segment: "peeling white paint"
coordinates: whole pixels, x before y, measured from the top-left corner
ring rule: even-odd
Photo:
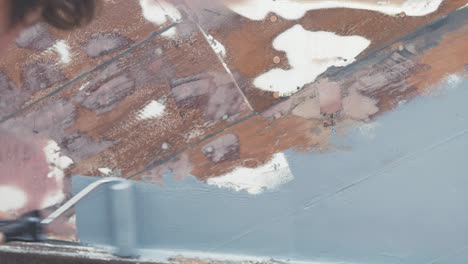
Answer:
[[[112,174],[112,170],[109,168],[98,168],[98,171],[103,174],[103,175],[108,176]]]
[[[64,172],[69,166],[73,164],[73,160],[67,156],[63,156],[60,152],[60,148],[56,142],[50,139],[47,144],[42,151],[44,151],[49,168],[48,178],[55,178],[57,185],[57,189],[55,193],[48,194],[48,195],[42,202],[41,206],[44,208],[52,206],[63,201],[65,195],[63,192],[63,184]]]
[[[173,27],[168,30],[162,33],[161,36],[168,38],[175,38],[177,35],[177,31],[175,27]]]
[[[300,25],[296,25],[279,35],[273,42],[273,47],[278,50],[286,52],[291,68],[288,70],[277,68],[271,70],[261,75],[254,80],[254,85],[260,89],[273,92],[279,92],[280,96],[288,96],[300,90],[305,84],[313,82],[319,75],[323,73],[331,66],[342,67],[354,62],[356,56],[357,56],[369,46],[371,42],[366,38],[358,36],[339,36],[334,33],[321,31],[317,32],[307,31]]]
[[[198,27],[200,31],[203,35],[206,40],[209,44],[213,51],[214,52],[216,53],[218,58],[220,62],[228,73],[232,78],[234,80],[235,80],[230,69],[227,64],[224,60],[224,56],[220,56],[222,55],[213,47],[212,42],[214,39],[211,35],[207,34],[199,24]],[[240,90],[240,87],[237,88]],[[237,86],[237,82],[235,82],[236,84]]]
[[[58,54],[60,58],[61,62],[61,63],[66,64],[70,63],[72,59],[71,57],[70,48],[66,41],[64,40],[58,40],[60,41],[56,41],[52,47],[51,46],[50,51],[52,51]]]
[[[187,143],[193,140],[204,135],[205,131],[205,130],[197,128],[195,128],[190,130],[185,134],[184,135],[184,139]]]
[[[346,0],[281,0],[277,1],[265,0],[245,0],[243,1],[230,1],[225,5],[233,11],[243,16],[253,20],[262,20],[270,13],[274,13],[286,19],[299,19],[305,15],[307,11],[320,9],[341,8],[359,9],[375,11],[390,15],[396,15],[404,12],[408,16],[423,16],[436,11],[444,0],[408,0],[404,1],[400,0]]]
[[[23,191],[17,188],[12,186],[8,186],[4,185],[5,186],[0,186],[0,211],[7,212],[9,211],[21,209],[27,202],[27,194]]]
[[[60,152],[60,148],[56,142],[52,140],[49,140],[47,145],[45,146],[43,150],[46,156],[46,160],[49,166],[50,171],[48,174],[49,179],[50,177],[60,178],[60,179],[64,177],[64,170],[74,163],[70,158],[66,156],[62,156]]]
[[[141,0],[139,1],[142,11],[143,17],[147,20],[156,25],[163,25],[168,22],[176,22],[181,20],[182,16],[178,9],[173,5],[163,0]],[[177,34],[177,29],[174,27],[161,34],[161,36],[168,38],[174,38]]]
[[[154,100],[149,103],[141,110],[138,113],[138,119],[141,120],[145,120],[158,118],[164,115],[165,105],[157,101]]]
[[[89,85],[90,81],[88,81],[81,86],[80,87],[79,89],[80,91],[84,89]]]
[[[157,25],[161,25],[165,24],[169,20],[174,22],[180,20],[182,16],[178,9],[171,4],[163,0],[140,0],[139,2],[145,19]]]
[[[458,10],[460,10],[468,7],[468,3],[463,6],[457,9]]]
[[[250,194],[255,195],[260,194],[267,190],[274,190],[294,179],[292,172],[290,171],[289,164],[284,153],[276,153],[270,161],[256,168],[239,167],[229,173],[219,177],[207,179],[207,183],[221,188],[231,189],[237,191],[246,191]]]
[[[224,46],[212,36],[208,34],[207,35],[206,37],[208,41],[214,52],[221,56],[221,57],[225,58],[226,56],[226,50]]]

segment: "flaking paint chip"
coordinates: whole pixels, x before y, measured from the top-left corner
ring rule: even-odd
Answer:
[[[170,146],[169,145],[168,143],[164,142],[161,146],[162,149],[164,150],[168,150]]]

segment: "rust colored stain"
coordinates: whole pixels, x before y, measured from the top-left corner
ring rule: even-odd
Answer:
[[[225,174],[240,166],[249,167],[256,167],[271,159],[272,154],[292,148],[301,151],[331,151],[334,147],[328,143],[332,133],[344,133],[349,127],[369,122],[378,115],[394,109],[401,102],[410,100],[422,93],[428,92],[431,87],[450,73],[462,72],[467,61],[466,50],[466,38],[467,26],[461,25],[439,29],[436,25],[428,32],[416,35],[401,43],[397,43],[362,60],[337,74],[332,74],[306,86],[303,90],[246,121],[224,130],[215,137],[185,152],[190,158],[184,166],[193,165],[192,174],[203,180]],[[239,138],[240,150],[238,158],[234,160],[227,160],[217,163],[212,161],[206,154],[206,147],[221,140],[228,135],[235,135]],[[465,20],[460,14],[458,24]],[[426,76],[435,76],[428,80]]]
[[[192,27],[192,34],[176,43],[166,39],[158,37],[140,47],[127,56],[117,60],[99,72],[75,84],[74,88],[63,94],[71,100],[78,110],[73,125],[67,128],[67,132],[87,135],[97,142],[106,141],[113,145],[99,154],[90,157],[72,168],[71,173],[90,175],[98,174],[97,169],[101,167],[118,168],[128,175],[138,171],[153,161],[163,159],[199,140],[206,134],[212,133],[250,113],[247,106],[232,79],[225,71],[202,35]],[[138,120],[138,113],[145,105],[154,100],[164,105],[164,114],[160,117],[147,120]],[[180,26],[188,30],[190,25],[185,24]]]
[[[349,127],[371,121],[378,115],[394,109],[400,102],[411,99],[425,92],[448,74],[462,71],[468,61],[466,50],[467,25],[442,30],[430,29],[425,36],[413,35],[400,39],[420,27],[445,15],[464,4],[463,0],[446,1],[436,13],[422,17],[394,17],[368,11],[344,9],[315,10],[308,12],[301,20],[291,21],[272,15],[263,21],[252,21],[235,14],[217,2],[204,0],[190,1],[176,1],[185,19],[174,27],[178,33],[175,38],[151,35],[170,24],[156,26],[143,19],[138,1],[104,1],[99,18],[87,27],[72,33],[57,31],[38,24],[19,38],[16,45],[0,63],[0,117],[10,117],[0,124],[0,143],[7,148],[0,152],[0,185],[10,184],[22,189],[32,198],[18,213],[38,207],[48,191],[58,187],[47,176],[49,169],[42,150],[48,140],[57,141],[63,154],[75,161],[66,173],[64,190],[69,195],[69,176],[76,174],[99,176],[99,167],[119,170],[126,176],[163,185],[162,173],[170,170],[178,179],[191,174],[202,180],[222,175],[240,166],[255,168],[269,160],[276,153],[290,149],[321,152],[335,150],[329,141],[332,135],[346,132]],[[270,68],[290,68],[286,54],[273,49],[272,40],[294,24],[302,24],[306,30],[335,32],[340,35],[361,35],[373,41],[356,63],[342,69],[330,69],[315,82],[304,86],[302,90],[288,98],[280,98],[280,94],[262,91],[253,86],[252,80]],[[73,60],[68,64],[60,62],[60,55],[49,50],[57,40],[66,40]],[[56,237],[73,239],[73,224],[66,218],[51,228]],[[217,56],[203,34],[211,35],[226,48],[226,57]],[[145,119],[140,115],[151,102],[162,110]],[[72,79],[62,91],[56,89]],[[8,116],[26,105],[24,111]]]
[[[90,24],[85,27],[72,32],[62,31],[40,24],[25,32],[18,39],[16,45],[12,45],[0,62],[0,70],[4,72],[19,89],[19,93],[28,99],[25,105],[33,102],[52,92],[67,81],[73,79],[79,75],[90,71],[95,67],[120,53],[132,43],[138,43],[146,39],[154,32],[163,28],[168,25],[155,25],[145,20],[142,16],[142,11],[138,1],[130,1],[118,0],[116,1],[102,1],[102,5],[98,12],[97,18]],[[37,86],[40,91],[28,92],[27,84],[37,78],[38,74],[31,76],[25,75],[31,65],[48,64],[46,71],[61,72],[63,76],[55,82]],[[71,61],[65,64],[60,62],[60,58],[52,46],[61,39],[69,48]],[[5,112],[1,111],[1,118],[15,111]],[[102,45],[107,45],[105,50],[100,50]],[[19,106],[13,109],[18,110]]]
[[[221,163],[214,163],[203,154],[203,149],[199,148],[195,148],[188,151],[191,162],[194,166],[192,174],[199,178],[204,180],[211,177],[215,177],[232,171],[236,167],[243,166],[251,168],[255,168],[271,159],[272,155],[282,150],[293,148],[300,151],[309,151],[313,149],[327,149],[327,142],[331,134],[331,129],[324,127],[319,120],[308,120],[300,117],[292,116],[278,119],[272,122],[259,115],[249,120],[240,124],[233,128],[226,130],[226,134],[236,134],[239,138],[241,146],[238,158],[233,160],[226,160]],[[224,137],[224,133],[220,137]]]
[[[456,0],[452,1],[444,1],[438,11],[424,17],[404,17],[390,16],[373,11],[346,9],[330,9],[309,11],[304,17],[298,20],[287,20],[279,18],[273,22],[269,20],[261,22],[248,20],[221,7],[211,6],[198,7],[195,16],[200,19],[203,27],[227,48],[229,52],[226,60],[230,68],[237,73],[238,82],[257,112],[264,110],[276,102],[273,93],[260,90],[255,88],[252,83],[253,79],[268,70],[274,68],[288,69],[289,65],[285,53],[275,50],[272,45],[274,38],[297,23],[301,24],[306,30],[315,31],[328,31],[344,36],[356,35],[365,37],[370,40],[371,44],[359,57],[364,57],[372,51],[380,48],[394,40],[404,36],[414,31],[420,27],[443,16],[465,4],[465,0]],[[223,15],[230,22],[222,27],[218,27],[215,21],[217,16],[212,14],[205,14],[204,9],[215,10]],[[275,57],[279,57],[281,61],[278,65],[273,61]]]
[[[468,42],[468,25],[466,25],[459,31],[446,34],[439,45],[428,50],[418,57],[418,63],[429,66],[426,71],[421,72],[410,77],[410,82],[422,88],[430,86],[442,79],[449,73],[454,73],[463,72],[468,62],[467,44]]]

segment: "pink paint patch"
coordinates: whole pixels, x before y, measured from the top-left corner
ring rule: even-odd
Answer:
[[[159,185],[164,186],[164,181],[163,176],[165,172],[170,171],[174,176],[174,180],[182,180],[186,177],[191,175],[191,172],[194,166],[191,164],[187,155],[182,155],[179,157],[177,157],[167,163],[157,167],[149,171],[149,174],[142,177],[143,181],[154,183]]]
[[[319,99],[318,97],[314,97],[314,98],[306,100],[293,109],[292,114],[298,116],[308,119],[319,119],[320,117],[320,105]]]
[[[369,119],[372,114],[378,113],[377,100],[361,95],[357,90],[351,89],[349,95],[343,99],[343,108],[345,115],[353,119],[365,121]]]
[[[320,109],[321,113],[328,114],[332,114],[336,113],[340,111],[342,107],[342,99],[341,88],[339,84],[334,82],[330,82],[327,80],[322,80],[317,84],[320,103]]]
[[[12,213],[19,214],[36,209],[40,209],[43,199],[45,199],[47,194],[62,191],[54,178],[48,178],[49,169],[43,149],[47,142],[47,140],[40,138],[22,138],[4,131],[0,130],[0,144],[3,148],[0,148],[0,185],[11,186],[20,190],[27,195],[27,201],[24,206]]]

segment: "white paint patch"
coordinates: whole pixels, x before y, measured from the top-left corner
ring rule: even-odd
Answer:
[[[71,62],[72,59],[71,58],[70,48],[66,41],[62,40],[58,40],[60,41],[56,41],[52,47],[50,49],[59,55],[60,59],[63,64],[67,64]]]
[[[165,105],[157,101],[153,100],[148,104],[141,110],[138,113],[138,119],[141,120],[145,120],[158,118],[164,115]]]
[[[296,25],[279,35],[273,42],[273,47],[278,50],[286,52],[291,68],[288,70],[277,68],[271,70],[261,75],[254,80],[254,84],[256,87],[266,91],[279,92],[280,96],[288,96],[300,90],[305,84],[313,82],[319,75],[323,73],[331,66],[342,67],[354,62],[356,56],[357,56],[369,46],[371,42],[366,38],[358,36],[339,36],[334,33],[321,31],[317,32],[307,31],[300,25]]]
[[[169,20],[173,22],[179,21],[182,17],[179,11],[171,4],[163,0],[140,0],[139,2],[142,9],[143,15],[145,19],[157,25],[161,25],[165,24]]]
[[[221,56],[221,57],[225,58],[226,56],[226,50],[224,46],[212,36],[208,34],[207,33],[206,37],[208,41],[214,52]]]
[[[112,174],[112,170],[109,168],[98,168],[98,171],[103,174],[103,175],[108,176]]]
[[[73,164],[73,161],[68,157],[62,156],[60,152],[60,148],[56,142],[51,139],[43,150],[46,156],[46,159],[49,166],[50,171],[47,176],[50,178],[54,177],[58,179],[61,179],[65,176],[63,171]]]
[[[73,160],[66,156],[61,155],[60,148],[56,142],[50,139],[47,144],[42,151],[44,151],[49,168],[48,178],[55,178],[57,184],[57,188],[56,192],[49,195],[43,200],[41,205],[43,209],[44,208],[49,207],[62,202],[66,195],[63,192],[63,184],[64,172],[69,166],[73,164]]]
[[[192,140],[202,136],[205,134],[205,130],[203,129],[195,128],[190,130],[184,135],[184,139],[187,143],[191,141],[193,141]]]
[[[404,1],[400,0],[346,0],[280,0],[276,1],[268,0],[245,0],[243,1],[230,1],[226,4],[229,9],[241,15],[253,20],[262,20],[271,12],[275,13],[280,16],[286,19],[299,19],[305,15],[307,11],[311,10],[335,8],[344,8],[370,10],[390,15],[396,15],[403,12],[408,16],[423,16],[436,11],[444,0],[408,0]]]
[[[175,27],[173,27],[168,30],[162,33],[161,36],[168,38],[175,38],[177,35],[177,31]]]
[[[208,179],[207,183],[221,188],[231,189],[237,191],[246,191],[250,194],[255,195],[260,194],[267,190],[274,190],[287,183],[293,180],[294,176],[290,170],[288,162],[284,153],[276,153],[270,161],[256,168],[240,167],[229,173],[219,177]]]
[[[463,8],[468,8],[468,3],[463,6],[457,9],[458,10],[465,9]]]
[[[89,85],[90,81],[88,81],[81,86],[80,87],[79,89],[80,91],[84,89]]]
[[[7,212],[9,211],[21,209],[27,202],[27,197],[26,193],[19,189],[15,187],[9,186],[0,186],[0,211]]]

